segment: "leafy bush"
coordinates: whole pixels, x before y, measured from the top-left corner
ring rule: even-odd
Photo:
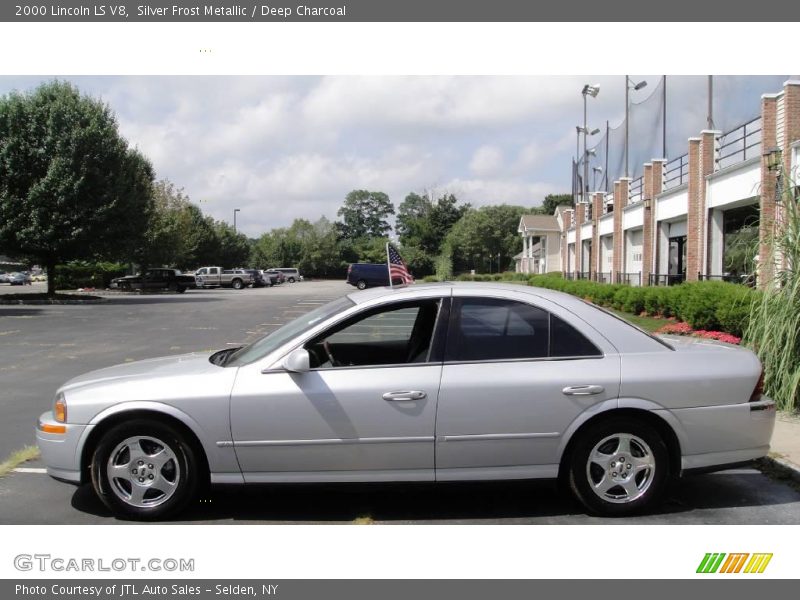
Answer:
[[[73,261],[64,265],[60,265],[56,267],[55,285],[56,289],[73,289],[90,287],[103,289],[109,287],[111,279],[127,274],[127,266],[121,263]]]

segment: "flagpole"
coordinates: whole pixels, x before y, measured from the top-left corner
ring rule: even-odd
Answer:
[[[393,288],[392,278],[391,273],[390,259],[389,252],[389,242],[387,242],[386,245],[386,253],[387,269],[389,281],[389,288]]]

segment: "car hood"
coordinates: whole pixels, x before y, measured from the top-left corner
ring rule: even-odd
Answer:
[[[147,381],[178,376],[195,376],[219,371],[220,367],[209,362],[209,357],[215,352],[204,352],[162,357],[121,364],[92,371],[69,380],[60,388],[60,392],[67,392],[100,384],[108,384],[114,382],[126,382]]]

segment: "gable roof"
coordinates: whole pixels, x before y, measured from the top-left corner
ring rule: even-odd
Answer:
[[[519,226],[518,231],[534,230],[543,231],[560,231],[556,217],[551,215],[522,215]]]

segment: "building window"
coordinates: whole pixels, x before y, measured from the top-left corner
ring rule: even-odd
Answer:
[[[723,274],[741,277],[746,277],[755,273],[755,264],[754,260],[759,248],[759,204],[754,204],[725,211],[723,217]]]

